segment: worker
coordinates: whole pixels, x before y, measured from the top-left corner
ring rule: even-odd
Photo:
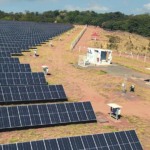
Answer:
[[[125,93],[126,93],[126,87],[124,83],[122,83],[122,92]]]
[[[37,49],[35,49],[34,51],[34,55],[36,58],[37,54]]]
[[[112,56],[111,53],[109,53],[108,60],[108,61],[111,65],[112,60]]]
[[[51,48],[52,47],[53,47],[52,41],[51,40],[49,44]]]
[[[132,84],[130,87],[130,92],[134,92],[135,90],[135,86]]]

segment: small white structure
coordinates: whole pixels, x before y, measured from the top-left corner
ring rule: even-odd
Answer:
[[[82,67],[85,67],[89,65],[89,63],[87,59],[87,56],[85,55],[79,55],[78,65]]]
[[[97,65],[104,65],[111,64],[112,60],[112,51],[110,50],[104,49],[92,48],[88,48],[87,51],[87,59],[89,63]]]
[[[110,104],[106,104],[110,107],[110,116],[113,117],[118,120],[121,114],[121,110],[122,106],[119,105],[114,103],[108,103]]]
[[[49,74],[48,73],[48,66],[44,65],[42,67],[45,75]]]
[[[49,42],[49,47],[53,47],[53,44],[51,40]]]
[[[34,55],[36,58],[37,54],[37,48],[35,48],[34,51]]]

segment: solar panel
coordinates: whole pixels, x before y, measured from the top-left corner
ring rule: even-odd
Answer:
[[[51,102],[67,100],[66,95],[65,93],[62,85],[23,85],[21,86],[0,86],[0,104],[8,104],[21,103],[25,103],[38,102],[51,101]]]
[[[69,24],[60,24],[54,23],[56,24],[50,23],[39,23],[29,22],[11,21],[0,21],[0,30],[1,34],[0,39],[0,51],[8,51],[12,53],[16,53],[17,50],[19,53],[24,50],[26,50],[32,47],[40,44],[48,40],[53,37],[58,35],[72,28],[73,26]]]
[[[90,102],[76,102],[72,103],[68,103],[50,104],[35,105],[21,106],[1,107],[0,108],[0,130],[4,130],[24,128],[28,128],[42,126],[48,126],[66,124],[74,123],[91,122],[96,121],[96,117],[93,110]]]
[[[0,50],[0,58],[3,57],[11,57],[11,56],[10,52],[1,52]]]
[[[8,52],[14,54],[20,54],[21,53],[21,49],[19,48],[12,48],[11,44],[9,47],[1,47],[0,45],[0,52]],[[0,42],[0,44],[1,44],[1,43]]]
[[[39,72],[35,73],[34,71],[34,73],[30,72],[21,72],[11,73],[13,72],[9,73],[7,72],[5,73],[0,73],[0,85],[4,86],[7,85],[34,85],[43,84],[47,84],[44,73],[43,72]]]
[[[109,133],[99,134],[89,135],[72,137],[60,138],[55,139],[51,139],[35,141],[28,142],[22,143],[8,144],[4,145],[0,145],[0,150],[143,150],[142,146],[134,130],[128,130],[130,131],[125,131]]]
[[[18,58],[13,58],[7,57],[3,57],[1,58],[0,59],[0,63],[20,63]]]
[[[31,69],[29,64],[0,64],[0,72],[31,72]]]

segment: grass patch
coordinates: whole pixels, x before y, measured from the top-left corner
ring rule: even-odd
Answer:
[[[125,117],[134,127],[139,138],[139,139],[144,147],[142,147],[146,150],[149,150],[150,148],[150,120],[142,119],[140,117],[136,116],[125,116]]]
[[[143,62],[135,59],[127,58],[116,56],[113,57],[113,62],[119,64],[123,65],[124,66],[137,71],[142,73],[149,74],[150,74],[150,71],[144,68],[148,68],[150,65],[150,63],[146,62]]]
[[[101,127],[104,128],[102,129],[108,130],[112,132],[115,132],[119,130],[114,126],[110,125],[105,125]]]
[[[14,137],[10,139],[9,142],[10,143],[17,143],[19,139],[15,137]]]
[[[8,134],[7,132],[3,133],[0,134],[2,134],[0,140],[0,144],[9,143],[24,142],[44,139],[48,139],[59,138],[71,136],[78,136],[92,134],[103,133],[107,132],[111,132],[115,131],[115,128],[110,126],[102,128],[98,123],[86,123],[86,124],[68,125],[63,126],[49,127],[45,128],[33,129],[26,130],[22,132],[23,131],[15,131],[9,132],[9,136],[6,134]],[[6,135],[8,136],[7,139],[3,140],[3,137],[6,137]]]
[[[103,75],[107,74],[107,72],[102,70],[101,70],[96,73],[99,75]]]

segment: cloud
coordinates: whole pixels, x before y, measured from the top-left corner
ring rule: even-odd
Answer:
[[[101,12],[106,12],[110,9],[108,8],[107,7],[95,4],[91,4],[93,5],[89,4],[86,8],[79,7],[79,6],[68,5],[64,8],[67,9],[69,11],[77,10],[82,11],[86,11],[86,10],[98,12],[100,13]]]
[[[106,12],[110,9],[107,7],[95,4],[93,4],[91,5],[86,9],[89,10],[90,10],[98,12]]]
[[[7,2],[7,0],[0,0],[0,4],[3,4]]]
[[[70,5],[66,5],[65,8],[66,10],[71,11],[72,11],[76,10],[83,11],[83,8],[76,6]]]
[[[10,3],[11,1],[11,3],[14,2],[27,2],[25,1],[29,2],[38,1],[42,1],[40,0],[0,0],[0,4]],[[52,2],[57,2],[61,0],[41,0],[43,1]]]
[[[150,12],[150,3],[146,4],[144,6],[144,10]]]
[[[144,4],[142,8],[138,8],[135,10],[139,13],[150,13],[150,3],[146,4]]]

